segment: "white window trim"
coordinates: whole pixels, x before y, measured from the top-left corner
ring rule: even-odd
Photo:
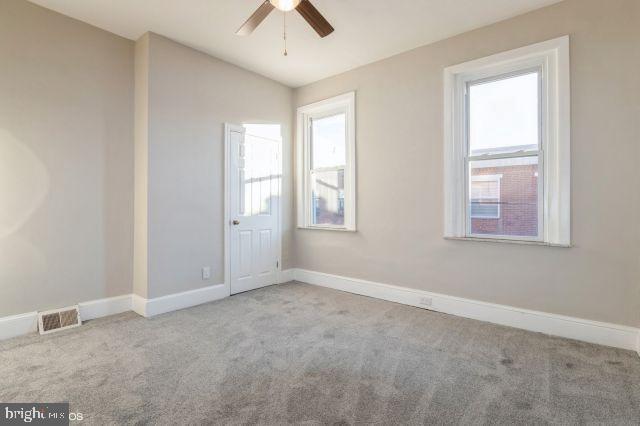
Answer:
[[[297,108],[297,135],[296,140],[297,162],[297,228],[342,231],[356,231],[356,166],[355,137],[356,133],[355,124],[355,92],[351,92]],[[343,111],[346,113],[346,147],[345,152],[346,156],[344,177],[345,181],[344,196],[344,226],[328,225],[314,225],[312,219],[311,198],[309,128],[309,118]]]
[[[499,204],[500,200],[501,184],[502,174],[493,174],[489,175],[476,175],[470,177],[471,182],[498,182],[498,196],[495,203],[488,202],[491,204],[498,204],[498,210],[497,216],[473,216],[470,211],[470,219],[500,219],[501,215],[501,205]],[[469,200],[472,200],[471,196]]]
[[[538,243],[561,246],[570,246],[570,80],[569,37],[565,36],[446,68],[444,72],[444,154],[445,238],[483,240],[476,235],[470,236],[467,231],[466,186],[467,177],[465,173],[466,139],[464,132],[465,120],[465,89],[466,81],[499,74],[504,74],[529,67],[542,66],[544,99],[542,107],[543,121],[547,125],[542,130],[540,161],[544,178],[543,189],[543,224]],[[525,237],[498,237],[489,235],[485,238],[491,241],[500,240],[531,241]]]

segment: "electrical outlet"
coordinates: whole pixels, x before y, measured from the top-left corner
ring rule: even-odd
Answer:
[[[203,280],[207,280],[211,278],[211,268],[208,266],[206,266],[202,268],[202,278]]]
[[[432,298],[426,297],[421,297],[419,302],[421,306],[431,307],[432,305]]]

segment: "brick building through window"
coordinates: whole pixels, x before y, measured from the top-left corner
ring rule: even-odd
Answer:
[[[537,157],[521,157],[483,161],[476,162],[470,166],[469,193],[469,209],[471,233],[486,235],[507,235],[534,236],[538,235],[538,217],[539,213],[538,198],[538,162]],[[512,152],[516,149],[526,151],[527,147],[507,147],[504,149]]]

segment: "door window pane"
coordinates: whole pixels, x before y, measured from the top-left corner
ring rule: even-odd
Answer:
[[[531,156],[492,160],[485,160],[473,161],[469,163],[469,211],[471,234],[482,235],[538,237],[538,216],[539,212],[538,197],[538,156]]]
[[[276,163],[277,143],[258,136],[246,134],[244,144],[240,145],[240,162],[242,167],[239,171],[241,188],[239,192],[240,202],[239,214],[244,216],[271,215],[273,198],[277,192],[277,188],[274,184]]]
[[[539,131],[539,72],[534,72],[526,74],[496,80],[469,84],[469,150],[471,156],[510,153],[521,151],[534,151],[538,149]]]
[[[344,225],[344,169],[336,170],[316,172],[312,172],[311,176],[312,184],[312,223],[315,225]]]
[[[311,130],[312,134],[311,141],[311,168],[315,169],[319,168],[344,166],[346,162],[346,113],[342,113],[320,118],[311,118]]]

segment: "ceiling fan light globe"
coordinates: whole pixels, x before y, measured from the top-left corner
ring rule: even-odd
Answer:
[[[269,0],[272,5],[279,10],[286,12],[293,10],[300,4],[301,0]]]

